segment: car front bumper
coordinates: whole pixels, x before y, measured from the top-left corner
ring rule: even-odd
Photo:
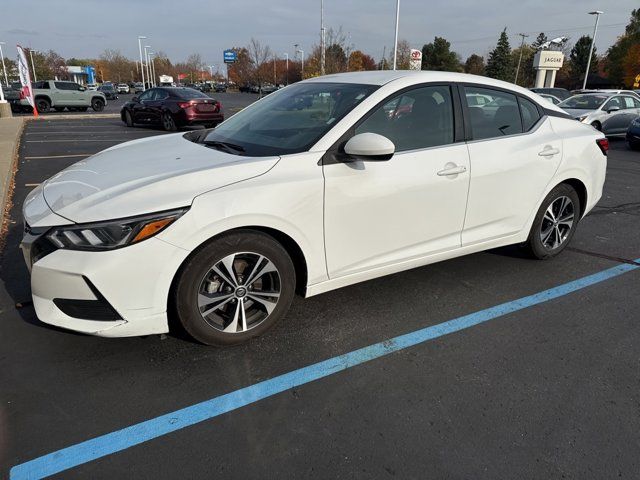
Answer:
[[[176,273],[189,252],[156,238],[152,238],[134,245],[110,251],[92,252],[61,249],[53,251],[38,259],[31,265],[34,241],[27,234],[21,246],[26,261],[31,270],[31,285],[33,302],[38,318],[45,323],[88,334],[109,337],[135,336],[164,333],[168,332],[167,306],[171,284]]]

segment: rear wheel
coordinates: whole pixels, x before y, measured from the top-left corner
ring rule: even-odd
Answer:
[[[228,234],[213,240],[191,257],[182,268],[174,293],[177,314],[186,331],[197,340],[208,345],[229,345],[242,343],[253,337],[261,335],[274,326],[288,311],[294,295],[296,280],[294,266],[291,259],[282,246],[272,238],[262,233],[246,230]]]
[[[549,193],[543,202],[534,220],[525,248],[532,257],[539,259],[546,259],[554,257],[564,250],[574,235],[579,219],[581,209],[579,196],[572,186],[565,184],[560,184]]]
[[[171,114],[167,112],[165,112],[162,116],[162,125],[165,131],[175,131],[177,130],[177,126]]]
[[[37,98],[36,101],[36,107],[39,113],[46,113],[50,111],[51,105],[50,101],[48,99],[44,98]]]
[[[91,107],[94,111],[99,112],[103,110],[104,110],[105,103],[102,99],[98,98],[94,98],[91,103]]]

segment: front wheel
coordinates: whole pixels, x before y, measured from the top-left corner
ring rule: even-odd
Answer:
[[[182,325],[193,338],[205,344],[222,346],[242,343],[267,331],[286,315],[294,295],[296,282],[295,269],[291,259],[282,245],[269,236],[259,232],[244,230],[224,235],[210,242],[190,257],[182,268],[174,292],[176,311]]]
[[[134,125],[133,119],[131,114],[127,109],[124,114],[124,120],[127,127],[133,127]]]
[[[103,110],[104,110],[105,104],[105,103],[102,99],[98,98],[94,98],[91,103],[91,107],[94,111],[99,112]]]
[[[548,259],[554,257],[564,250],[574,235],[580,216],[581,209],[579,196],[573,187],[567,184],[560,184],[549,193],[543,202],[534,220],[525,248],[532,257],[539,259]]]

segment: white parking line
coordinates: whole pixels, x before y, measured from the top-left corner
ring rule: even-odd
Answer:
[[[147,134],[151,132],[145,131],[126,131],[110,130],[112,131],[88,132],[75,132],[71,131],[55,132],[46,131],[40,132],[26,132],[26,135],[81,135],[92,135],[115,134]]]
[[[36,187],[40,185],[39,183],[27,183],[26,182],[25,187]]]
[[[26,143],[45,143],[64,142],[68,143],[81,142],[90,142],[107,143],[116,142],[114,143],[122,142],[121,138],[116,139],[71,139],[49,140],[27,140]]]

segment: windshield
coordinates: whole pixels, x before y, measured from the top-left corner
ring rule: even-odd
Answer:
[[[337,123],[342,118],[379,87],[378,86],[346,83],[303,83],[293,85],[273,93],[238,113],[220,125],[199,141],[204,144],[210,143],[214,145],[221,143],[234,145],[236,151],[248,156],[261,156],[291,154],[306,151]]]
[[[558,104],[559,107],[564,108],[575,109],[594,110],[600,107],[609,97],[608,95],[576,95]]]

